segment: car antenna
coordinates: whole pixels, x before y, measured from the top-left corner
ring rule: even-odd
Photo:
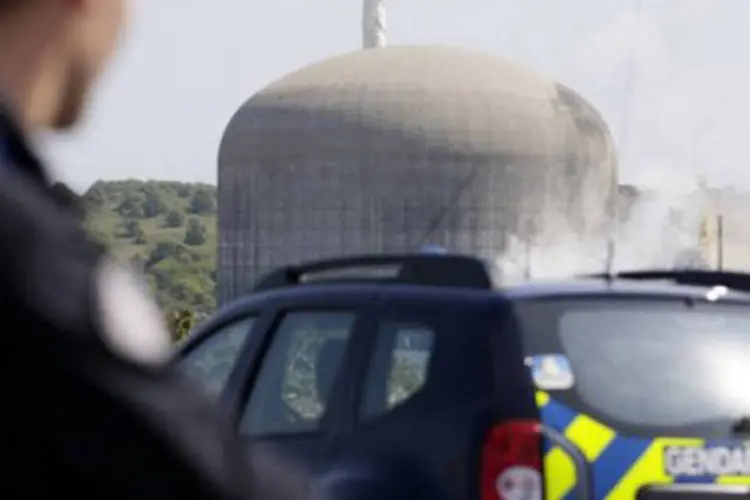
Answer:
[[[523,275],[525,280],[530,281],[532,273],[531,272],[531,242],[527,239],[525,243],[524,262],[524,271]]]
[[[616,178],[613,181],[613,195],[609,212],[611,218],[609,230],[607,237],[605,261],[605,278],[609,283],[615,278],[615,264],[617,236],[619,231],[619,185]]]
[[[615,252],[616,246],[614,237],[613,235],[608,238],[607,244],[606,258],[605,271],[605,279],[610,283],[614,278],[614,266]]]

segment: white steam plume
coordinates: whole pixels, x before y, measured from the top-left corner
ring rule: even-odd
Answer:
[[[640,196],[628,202],[621,198],[622,215],[615,238],[614,270],[654,268],[669,269],[678,266],[696,266],[699,255],[698,241],[699,227],[707,205],[706,197],[695,182],[691,189],[673,189],[663,188],[657,191],[641,190]],[[519,237],[511,237],[505,252],[498,258],[497,265],[506,283],[525,281],[528,267],[531,279],[551,279],[568,277],[572,275],[605,271],[607,261],[607,236],[604,231],[600,237],[583,238],[566,227],[565,216],[552,211],[544,217],[544,225],[539,236],[532,243]],[[602,207],[590,207],[596,210]]]
[[[716,265],[713,254],[701,255],[698,241],[701,218],[722,215],[724,219],[725,265],[731,269],[750,269],[750,186],[749,151],[743,138],[750,102],[747,50],[738,48],[731,38],[741,36],[739,32],[714,34],[710,41],[712,49],[700,54],[677,41],[701,34],[709,19],[727,18],[727,11],[739,6],[722,5],[723,13],[716,3],[703,0],[666,0],[659,2],[646,2],[647,9],[625,11],[592,37],[583,40],[570,67],[577,76],[571,82],[601,110],[611,125],[620,148],[628,146],[628,151],[620,150],[620,181],[638,187],[642,195],[630,203],[620,220],[616,236],[615,269],[660,268],[697,264],[695,257],[703,257],[704,265]],[[527,260],[531,260],[532,278],[552,278],[585,272],[605,271],[606,243],[600,239],[587,241],[570,231],[555,213],[546,216],[546,230],[534,243],[513,237],[499,264],[508,277],[522,280]],[[630,57],[634,54],[637,76],[630,109],[630,138],[622,129],[623,103]],[[726,187],[721,190],[717,211],[708,209],[717,194],[700,190],[696,175],[704,175],[712,186],[738,186],[744,193]]]

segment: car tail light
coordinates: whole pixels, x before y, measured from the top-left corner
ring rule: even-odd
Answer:
[[[539,422],[532,420],[512,420],[493,426],[488,433],[483,446],[481,468],[481,500],[541,500],[543,496],[542,475],[542,446],[543,440]]]

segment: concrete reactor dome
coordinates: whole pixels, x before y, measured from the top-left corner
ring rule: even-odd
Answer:
[[[608,128],[597,112],[572,90],[496,56],[463,50],[435,47],[391,47],[353,52],[314,64],[278,80],[249,99],[232,118],[223,136],[219,156],[219,301],[225,302],[247,291],[259,276],[273,267],[306,259],[366,252],[416,251],[426,243],[494,258],[504,253],[512,237],[526,242],[544,232],[567,230],[585,239],[603,233],[616,203],[616,159]]]

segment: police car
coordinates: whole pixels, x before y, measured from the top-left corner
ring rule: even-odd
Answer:
[[[587,498],[719,498],[750,494],[750,450],[744,436],[750,429],[750,301],[748,276],[704,271],[626,273],[614,276],[589,276],[551,283],[498,288],[490,268],[474,257],[433,253],[395,256],[368,256],[329,260],[280,269],[261,280],[253,292],[225,308],[198,329],[181,348],[175,363],[234,413],[239,434],[253,443],[252,453],[271,453],[291,459],[311,489],[326,484],[328,498],[354,498],[400,489],[403,497],[497,500]]]
[[[541,421],[573,443],[577,451],[572,455],[559,447],[546,446],[544,461],[546,496],[552,499],[568,498],[586,480],[592,498],[719,498],[750,493],[750,395],[744,382],[750,378],[750,275],[697,270],[678,271],[647,271],[595,276],[546,285],[530,284],[502,291],[511,302],[530,357]]]

